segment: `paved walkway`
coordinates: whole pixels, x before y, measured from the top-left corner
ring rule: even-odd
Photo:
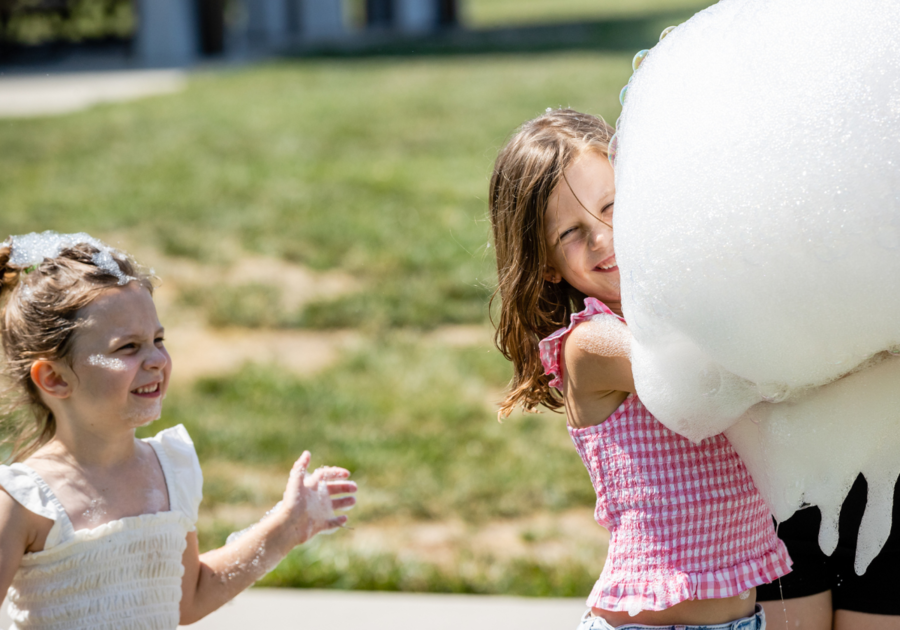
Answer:
[[[123,70],[106,72],[77,72],[61,74],[0,75],[0,117],[32,117],[64,114],[84,109],[99,103],[125,101],[161,94],[176,92],[184,88],[187,82],[186,73],[180,70]]]
[[[334,630],[348,625],[359,626],[369,630],[495,630],[501,628],[513,628],[517,630],[574,630],[584,609],[584,599],[543,599],[485,596],[418,594],[286,589],[250,589],[201,621],[188,627],[194,630],[247,630],[251,629],[278,630]],[[10,624],[4,605],[0,620],[0,628],[8,628]]]
[[[348,625],[359,625],[369,630],[495,630],[501,628],[514,628],[518,630],[573,630],[585,608],[583,599],[544,599],[482,596],[388,593],[279,589],[252,589],[190,628],[200,630],[233,630],[255,628],[270,630],[332,630]]]

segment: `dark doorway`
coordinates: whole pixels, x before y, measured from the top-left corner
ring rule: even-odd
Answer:
[[[458,11],[458,4],[457,0],[439,0],[438,25],[441,27],[452,27],[458,25],[459,18]]]
[[[393,26],[394,16],[394,9],[392,0],[366,0],[365,8],[366,12],[366,25],[370,27],[383,27],[387,28]]]
[[[226,0],[197,0],[197,11],[200,34],[200,52],[207,57],[224,53],[225,43],[225,8]]]

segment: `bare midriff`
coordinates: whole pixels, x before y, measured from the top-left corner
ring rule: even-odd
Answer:
[[[601,617],[614,627],[624,626],[630,624],[653,626],[692,625],[713,625],[726,623],[752,615],[755,611],[756,589],[749,590],[747,595],[720,599],[693,600],[685,601],[662,611],[643,611],[634,616],[625,611],[608,611],[597,608],[592,609],[593,616]]]

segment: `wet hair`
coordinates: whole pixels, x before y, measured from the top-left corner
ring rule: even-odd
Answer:
[[[522,125],[498,155],[489,185],[489,205],[498,269],[498,286],[491,299],[500,298],[499,318],[494,339],[499,350],[514,365],[514,374],[505,400],[500,406],[498,417],[505,418],[519,405],[526,411],[536,411],[539,404],[555,411],[564,405],[561,394],[549,386],[550,377],[544,375],[538,344],[540,340],[567,324],[571,314],[582,309],[585,295],[563,280],[557,283],[548,282],[543,277],[550,255],[545,238],[545,214],[551,195],[563,179],[564,171],[585,151],[594,151],[606,157],[614,130],[601,118],[568,109],[552,110]]]
[[[4,354],[2,400],[0,408],[0,445],[11,450],[11,461],[24,460],[54,437],[56,429],[56,421],[52,412],[42,399],[31,377],[31,368],[35,360],[66,361],[72,349],[74,336],[83,322],[77,314],[106,290],[134,280],[153,293],[153,274],[141,266],[128,254],[108,247],[101,251],[99,241],[73,244],[62,248],[56,256],[28,266],[13,264],[13,249],[16,241],[12,237],[0,245],[0,334]],[[118,270],[109,266],[110,258],[102,258],[108,253]]]

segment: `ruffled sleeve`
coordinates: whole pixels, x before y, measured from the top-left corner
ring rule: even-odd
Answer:
[[[541,359],[546,374],[555,377],[550,381],[549,385],[558,389],[562,389],[562,373],[560,362],[562,347],[566,337],[577,324],[587,321],[598,315],[612,315],[624,323],[625,319],[617,315],[603,303],[595,298],[588,297],[584,300],[585,308],[581,311],[571,315],[569,326],[558,330],[539,342],[539,347]]]
[[[180,512],[190,519],[191,523],[196,523],[202,495],[203,476],[193,442],[183,425],[179,425],[163,430],[154,437],[145,440],[153,446],[160,460],[166,478],[171,510]]]
[[[54,521],[53,525],[44,544],[44,549],[49,549],[59,544],[63,533],[63,529],[68,523],[68,518],[59,502],[40,477],[25,464],[15,463],[10,466],[0,466],[0,486],[15,500],[29,511]]]

